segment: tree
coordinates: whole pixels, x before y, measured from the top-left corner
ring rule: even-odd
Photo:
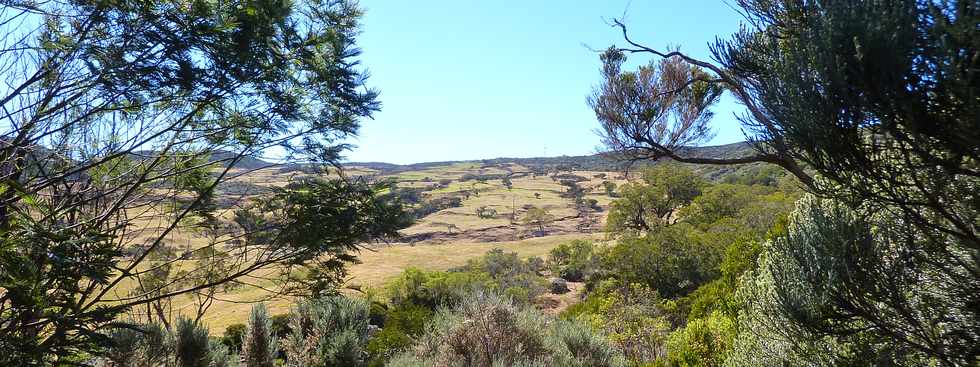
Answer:
[[[619,192],[621,198],[614,201],[611,205],[609,217],[607,223],[607,231],[626,234],[635,234],[648,231],[659,226],[668,226],[678,221],[675,212],[699,196],[705,183],[690,170],[678,165],[661,164],[651,168],[644,170],[642,174],[643,183],[632,183],[621,186]]]
[[[501,179],[503,185],[509,190],[511,190],[513,186],[513,184],[510,178],[509,177],[505,177]]]
[[[260,269],[302,267],[312,262],[349,260],[353,244],[385,234],[395,234],[390,221],[367,219],[395,207],[378,199],[379,188],[352,181],[281,191],[271,200],[278,218],[257,210],[241,214],[232,233],[219,234],[227,228],[216,188],[233,177],[228,173],[243,162],[276,148],[286,159],[318,165],[335,162],[347,146],[341,142],[357,133],[359,120],[378,110],[377,93],[365,87],[355,43],[360,11],[351,1],[245,2],[223,3],[172,1],[112,0],[61,2],[3,2],[0,62],[6,87],[0,96],[3,111],[0,138],[0,347],[0,364],[21,363],[58,364],[78,353],[97,352],[106,344],[105,327],[123,312],[139,308],[134,317],[158,319],[173,317],[153,311],[152,303],[188,293],[210,298],[214,289]],[[189,249],[191,257],[214,259],[199,263],[186,258],[157,256],[175,241],[177,234],[211,234],[217,239],[200,248]],[[325,220],[341,225],[334,230],[310,232],[323,237],[301,237],[307,219]],[[161,270],[177,263],[188,277]],[[130,283],[140,285],[128,294],[119,288]],[[157,281],[141,282],[157,275]]]
[[[592,242],[584,240],[574,240],[570,242],[561,244],[551,250],[548,257],[547,264],[553,274],[569,281],[579,282],[592,275],[598,267],[599,258],[596,247]]]
[[[554,218],[545,208],[532,207],[528,209],[524,216],[523,223],[526,225],[536,225],[541,233],[545,232],[544,231],[544,227],[554,221]]]
[[[603,180],[602,185],[608,197],[615,197],[617,196],[616,191],[617,185],[615,182],[609,181],[604,181]]]
[[[775,319],[767,330],[788,331],[780,338],[800,360],[814,360],[832,364],[836,361],[880,361],[891,364],[971,365],[976,362],[978,339],[980,291],[976,261],[980,247],[980,235],[975,222],[980,206],[974,195],[980,175],[977,149],[980,84],[974,83],[980,45],[980,5],[971,1],[824,2],[743,0],[738,2],[749,25],[728,40],[719,40],[712,48],[715,63],[699,60],[678,52],[661,52],[629,40],[624,24],[618,22],[630,47],[611,50],[607,59],[629,52],[679,59],[709,72],[709,82],[726,88],[748,109],[741,123],[759,154],[733,160],[677,159],[697,163],[771,162],[788,170],[824,202],[800,205],[788,236],[775,244],[770,255],[786,260],[766,271]],[[614,123],[609,130],[653,157],[676,155],[677,151],[624,135],[638,125]],[[793,233],[792,227],[810,229]],[[691,86],[702,82],[691,77]]]
[[[663,297],[670,298],[685,295],[699,286],[719,276],[718,266],[721,262],[724,248],[705,241],[699,241],[693,228],[684,223],[674,226],[662,228],[647,233],[641,237],[628,237],[620,240],[603,255],[602,266],[612,277],[620,280],[624,284],[638,283],[643,284],[656,291]]]

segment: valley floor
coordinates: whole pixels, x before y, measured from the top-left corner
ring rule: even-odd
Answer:
[[[559,244],[575,239],[602,239],[603,233],[587,234],[577,233],[546,236],[516,241],[494,242],[460,242],[433,244],[394,244],[362,250],[359,255],[362,264],[353,265],[350,269],[351,276],[348,286],[352,288],[378,288],[407,268],[412,267],[428,270],[444,270],[465,264],[467,260],[478,257],[495,248],[499,248],[509,252],[516,252],[523,258],[534,256],[544,257],[547,252]],[[252,305],[251,301],[263,298],[266,292],[258,287],[233,293],[214,304],[204,319],[212,333],[222,333],[228,325],[246,322]],[[287,298],[277,298],[264,300],[272,315],[288,312],[294,300]],[[558,299],[550,300],[544,309],[566,307],[575,292],[571,292]],[[190,307],[189,303],[183,307]]]

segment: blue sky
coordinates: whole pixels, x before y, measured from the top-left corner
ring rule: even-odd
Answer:
[[[681,45],[681,50],[698,57],[708,58],[708,44],[717,36],[727,36],[736,31],[742,18],[723,0],[664,1],[660,0],[552,1],[536,0],[514,1],[423,1],[361,0],[366,12],[359,44],[363,50],[362,61],[372,74],[368,84],[380,90],[383,109],[371,120],[364,120],[359,137],[351,142],[358,146],[347,154],[349,160],[400,163],[504,157],[522,157],[593,154],[600,146],[594,131],[598,124],[584,100],[599,80],[599,55],[585,47],[600,49],[622,41],[619,31],[605,24],[604,19],[624,17],[633,38],[651,46]],[[722,144],[744,140],[732,113],[741,109],[727,96],[715,110],[714,128],[718,134],[711,144]],[[630,62],[648,62],[647,55],[634,55]]]

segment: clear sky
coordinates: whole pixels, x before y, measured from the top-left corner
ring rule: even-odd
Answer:
[[[361,60],[371,73],[369,84],[381,91],[382,111],[363,123],[359,137],[351,142],[358,146],[347,154],[349,160],[406,163],[452,160],[592,154],[600,147],[594,130],[598,125],[585,100],[599,80],[599,57],[594,51],[622,41],[620,33],[603,21],[624,16],[632,38],[651,46],[681,45],[681,50],[700,58],[708,58],[708,44],[717,36],[726,37],[738,29],[741,18],[724,0],[603,0],[448,1],[361,0],[366,12],[359,44],[364,52]],[[727,96],[716,109],[714,145],[744,140],[733,115],[740,107]],[[650,59],[644,55],[633,55],[630,62],[645,62]]]

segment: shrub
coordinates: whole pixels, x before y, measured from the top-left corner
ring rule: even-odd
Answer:
[[[411,346],[416,338],[424,332],[425,326],[433,317],[434,312],[428,308],[410,303],[406,303],[392,308],[386,316],[386,321],[382,330],[372,337],[367,346],[367,350],[371,358],[371,366],[383,366],[395,354],[403,351]]]
[[[620,366],[624,364],[621,356],[600,338],[589,333],[588,329],[574,322],[551,320],[536,310],[518,306],[500,296],[484,293],[476,293],[454,310],[440,312],[412,350],[402,354],[392,361],[392,366],[424,365],[429,366],[602,366]]]
[[[177,322],[174,341],[178,367],[208,367],[211,363],[211,345],[208,338],[208,330],[199,324],[189,319],[181,317]]]
[[[233,365],[236,360],[229,355],[229,348],[218,340],[210,340],[206,328],[192,320],[181,317],[177,321],[173,330],[169,331],[158,325],[152,324],[113,329],[108,335],[110,344],[103,357],[94,361],[96,366],[142,366],[205,367],[224,367]]]
[[[429,272],[413,268],[406,269],[401,275],[387,284],[386,291],[393,305],[399,305],[409,303],[427,307],[434,310],[441,307],[451,306],[463,300],[467,295],[476,291],[494,291],[511,296],[517,301],[527,303],[545,291],[547,281],[534,270],[529,262],[523,261],[514,253],[506,253],[499,249],[493,249],[480,258],[470,260],[466,265],[451,269],[446,272]]]
[[[277,339],[272,333],[272,323],[263,304],[259,304],[252,307],[250,317],[242,343],[242,348],[241,353],[244,364],[249,367],[273,367],[277,349]]]
[[[482,219],[491,219],[497,217],[497,212],[495,209],[485,206],[481,206],[477,208],[476,207],[475,212],[478,217]]]
[[[289,324],[291,316],[287,313],[285,314],[281,314],[275,315],[271,317],[271,331],[273,335],[282,339],[292,332],[291,331]]]
[[[490,288],[510,296],[518,302],[527,303],[537,296],[544,292],[546,281],[535,272],[527,262],[521,260],[515,252],[507,253],[500,249],[492,249],[480,258],[471,260],[464,266],[449,271],[460,271],[484,273],[491,277]]]
[[[655,361],[665,356],[667,336],[671,328],[670,311],[655,292],[639,284],[624,285],[610,280],[601,283],[584,301],[571,306],[561,314],[563,319],[580,321],[603,333],[618,350],[633,364],[639,365]]]
[[[534,256],[526,258],[526,261],[531,271],[535,273],[540,275],[541,271],[545,269],[546,267],[545,261],[539,257]]]
[[[609,181],[603,181],[602,184],[607,196],[612,197],[617,197],[616,191],[617,185],[615,182]]]
[[[569,291],[566,280],[561,278],[552,278],[550,288],[551,293],[556,294],[563,294]]]
[[[367,352],[369,316],[369,307],[367,301],[351,299],[341,296],[332,296],[300,301],[293,311],[290,326],[293,331],[284,343],[284,349],[290,366],[303,367],[321,366],[325,367],[338,366],[363,366],[367,364]]]
[[[732,318],[716,311],[708,317],[689,320],[686,326],[671,333],[667,343],[668,349],[667,361],[670,366],[721,366],[724,362],[731,349],[736,332],[735,323]]]
[[[163,364],[173,360],[173,339],[164,328],[154,323],[133,328],[116,328],[111,330],[108,335],[111,347],[106,352],[104,358],[106,365],[115,366],[132,366],[140,364],[151,366]]]

